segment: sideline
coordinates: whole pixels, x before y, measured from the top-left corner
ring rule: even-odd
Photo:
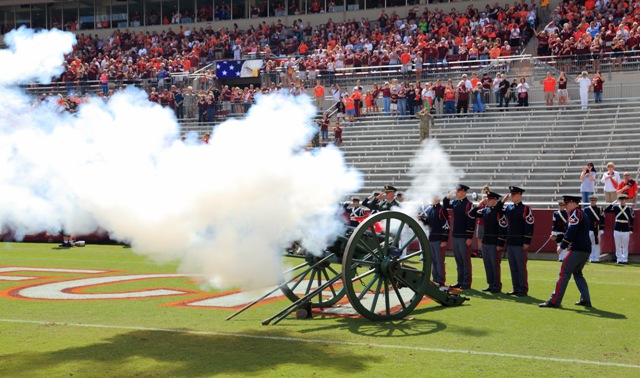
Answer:
[[[281,341],[301,342],[308,343],[363,347],[395,349],[431,352],[465,354],[498,357],[514,358],[545,361],[602,366],[624,367],[625,368],[640,369],[640,365],[595,361],[549,357],[492,352],[488,352],[469,350],[463,350],[410,346],[339,341],[333,340],[311,339],[288,337],[231,333],[208,331],[200,331],[129,326],[121,326],[94,324],[62,323],[29,320],[11,319],[0,319],[0,322],[9,323],[21,323],[43,325],[50,325],[54,324],[63,326],[108,329],[163,332],[176,333],[244,338]]]

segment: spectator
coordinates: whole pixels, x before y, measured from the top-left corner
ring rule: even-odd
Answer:
[[[342,144],[342,128],[341,128],[339,123],[336,123],[336,125],[334,128],[334,142],[336,146],[340,147]]]
[[[510,92],[510,84],[505,75],[503,74],[499,74],[501,80],[499,84],[498,103],[498,107],[502,107],[504,101],[504,107],[508,108],[509,101],[510,95],[509,90]]]
[[[558,103],[560,107],[561,105],[564,109],[568,99],[567,82],[567,78],[564,72],[565,71],[561,71],[559,76],[557,80],[558,88]]]
[[[620,176],[618,172],[614,170],[615,165],[612,161],[607,164],[607,172],[604,172],[600,182],[604,184],[605,201],[608,203],[611,203],[615,201],[617,197],[617,187],[620,180]]]
[[[592,81],[593,91],[594,91],[595,103],[597,104],[602,102],[603,86],[603,85],[605,81],[602,76],[600,72],[601,71],[597,71]]]
[[[596,170],[592,162],[588,162],[586,167],[583,167],[580,177],[581,182],[580,189],[581,194],[582,198],[582,203],[585,204],[589,203],[589,197],[595,193]]]
[[[386,115],[390,115],[391,105],[391,91],[390,87],[389,82],[385,82],[382,89],[381,90],[383,102],[383,109]]]
[[[632,179],[630,172],[625,172],[623,175],[623,181],[618,184],[616,192],[618,196],[622,195],[626,195],[629,202],[631,202],[633,208],[635,209],[637,205],[638,185],[636,181]]]
[[[356,115],[355,106],[355,101],[354,97],[347,94],[344,95],[344,100],[346,112],[349,118],[348,119],[349,122],[354,122],[355,120],[355,113]]]
[[[199,94],[197,103],[198,113],[198,122],[204,122],[206,121],[207,109],[207,97],[206,99],[204,95],[200,95]]]
[[[444,96],[445,114],[452,116],[456,113],[455,107],[456,93],[451,81],[451,79],[449,79],[446,86]]]
[[[320,80],[317,80],[317,84],[314,88],[314,94],[315,104],[318,109],[318,110],[322,111],[323,109],[324,95],[324,88],[322,85]]]
[[[390,114],[393,116],[398,116],[398,89],[394,87],[394,88],[391,89],[390,97]]]
[[[103,95],[106,96],[108,95],[108,84],[109,78],[106,72],[104,71],[103,71],[100,76],[100,82],[102,90]]]
[[[457,102],[456,113],[460,113],[462,112],[467,113],[469,96],[470,92],[464,82],[460,82],[457,89]]]
[[[207,121],[211,123],[214,122],[215,118],[215,108],[216,102],[212,93],[211,93],[207,96],[206,100],[206,103]]]
[[[484,113],[486,110],[483,100],[484,95],[483,94],[482,85],[479,81],[476,86],[477,87],[472,90],[471,96],[473,107],[473,112],[476,113]]]
[[[362,92],[361,86],[357,86],[353,91],[351,96],[353,100],[354,103],[355,117],[360,117],[361,113],[362,105]]]
[[[428,94],[424,101],[423,101],[421,92],[419,88],[415,88],[414,93],[415,99],[413,112],[411,114],[415,114],[422,110],[423,103],[427,103],[425,107],[431,111],[431,105],[433,100],[432,93],[430,86],[424,87]]]
[[[556,95],[556,80],[552,76],[551,72],[547,72],[547,77],[543,81],[543,88],[546,105],[548,110],[553,104],[553,100]]]
[[[340,86],[337,84],[332,84],[331,89],[332,96],[334,101],[336,105],[341,102],[342,96],[342,92]]]
[[[589,90],[591,86],[591,80],[587,77],[588,73],[585,71],[583,71],[580,76],[576,77],[575,82],[580,84],[580,90],[581,110],[588,110],[588,100]]]
[[[379,112],[379,98],[381,93],[381,89],[379,88],[377,83],[374,83],[371,91],[372,101],[372,112]]]
[[[522,77],[519,84],[518,84],[516,89],[518,94],[518,106],[521,107],[527,107],[529,106],[528,101],[528,92],[530,87],[529,86],[524,77]]]
[[[432,88],[434,93],[435,98],[435,102],[430,105],[435,108],[437,114],[443,114],[443,107],[445,95],[445,91],[446,87],[443,84],[441,79],[439,77],[435,84]]]
[[[176,116],[179,120],[184,118],[184,97],[180,89],[176,88],[174,93],[175,111]]]
[[[328,142],[329,138],[328,133],[330,123],[329,116],[327,112],[323,112],[323,117],[319,122],[320,126],[321,142],[324,143]]]
[[[364,97],[365,109],[367,114],[369,114],[373,112],[373,100],[372,91],[370,90],[368,91],[367,91]]]

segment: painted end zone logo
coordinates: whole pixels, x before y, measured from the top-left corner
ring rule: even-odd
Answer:
[[[103,270],[25,267],[0,267],[0,282],[17,282],[21,283],[36,280],[40,282],[14,287],[0,291],[0,297],[10,299],[50,301],[81,300],[120,300],[187,296],[190,297],[176,302],[164,304],[164,306],[189,308],[204,308],[230,310],[238,310],[274,289],[270,288],[249,293],[238,291],[231,291],[220,293],[213,293],[197,290],[191,290],[153,286],[153,280],[164,279],[182,279],[191,282],[190,276],[179,274],[145,274],[127,275],[117,271]],[[91,288],[104,287],[114,284],[120,284],[135,281],[149,281],[149,288],[128,291],[90,292]],[[323,310],[322,314],[340,316],[358,316],[345,298],[335,307]],[[263,304],[286,299],[280,291],[276,291],[259,304]],[[307,285],[299,285],[294,292],[299,295],[304,294]],[[83,275],[83,278],[62,278],[61,274]],[[312,283],[311,289],[315,288]]]

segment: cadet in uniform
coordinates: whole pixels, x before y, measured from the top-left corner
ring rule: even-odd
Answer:
[[[446,209],[450,208],[453,209],[453,252],[457,267],[457,283],[450,286],[454,288],[470,289],[472,282],[472,268],[470,252],[468,248],[471,244],[475,227],[475,219],[471,212],[475,206],[466,197],[469,187],[465,185],[459,184],[456,189],[455,198],[452,203],[448,197],[443,198],[443,207]]]
[[[397,189],[393,186],[388,184],[384,188],[384,192],[377,195],[368,205],[369,208],[378,212],[391,210],[392,207],[400,207],[400,203],[397,201],[396,196]]]
[[[440,286],[445,286],[446,274],[444,261],[445,257],[444,250],[448,241],[450,228],[448,212],[441,206],[439,197],[434,197],[433,201],[431,206],[422,209],[419,216],[423,224],[429,228],[429,240],[432,262],[432,276],[435,283]]]
[[[522,194],[525,190],[515,186],[509,186],[510,196],[513,203],[506,207],[504,220],[500,224],[504,229],[505,237],[499,237],[499,245],[503,246],[506,241],[508,258],[510,268],[513,287],[513,291],[505,293],[508,295],[516,295],[520,297],[527,296],[528,292],[527,255],[527,251],[532,239],[534,227],[534,219],[530,207],[522,203]],[[503,199],[506,202],[508,195]]]
[[[591,253],[591,242],[589,238],[590,221],[588,215],[580,209],[581,196],[563,196],[566,203],[569,214],[569,222],[564,239],[561,244],[557,249],[558,255],[564,249],[568,248],[569,250],[563,262],[555,288],[549,300],[540,304],[539,307],[548,308],[556,308],[560,307],[568,283],[572,275],[581,295],[580,300],[576,305],[588,307],[592,307],[588,286],[586,280],[583,275],[582,271]]]
[[[605,226],[605,220],[604,213],[601,207],[597,206],[597,195],[592,195],[589,197],[590,205],[584,208],[584,212],[589,216],[590,222],[590,228],[589,235],[592,246],[591,253],[589,261],[593,263],[599,263],[601,250],[600,249],[600,244],[601,236],[603,235]]]
[[[633,231],[634,215],[632,208],[626,205],[627,195],[623,194],[618,196],[619,204],[611,204],[603,211],[614,213],[615,215],[614,237],[616,249],[616,264],[628,264],[628,252],[629,238]]]
[[[350,219],[349,225],[353,227],[357,227],[360,223],[358,219],[365,216],[365,212],[364,208],[360,206],[360,198],[354,197],[352,200],[351,206],[346,205],[344,206],[345,210],[349,213],[349,221]]]
[[[500,226],[500,219],[504,217],[503,211],[503,204],[500,200],[501,194],[489,191],[481,203],[485,205],[481,208],[474,208],[471,213],[476,217],[482,217],[484,221],[484,232],[482,248],[482,254],[486,275],[487,282],[489,286],[481,291],[487,292],[496,293],[500,293],[502,288],[500,267],[501,261],[501,253],[497,246],[499,233],[503,232]]]
[[[378,212],[374,210],[371,210],[370,208],[370,204],[380,193],[374,191],[371,196],[366,197],[362,203],[362,206],[370,210],[370,214],[372,215]]]
[[[556,241],[558,247],[562,242],[566,230],[568,222],[568,217],[564,201],[559,201],[558,205],[559,209],[553,213],[553,219],[552,226],[551,239]],[[559,254],[558,261],[562,262],[567,253],[566,248]]]

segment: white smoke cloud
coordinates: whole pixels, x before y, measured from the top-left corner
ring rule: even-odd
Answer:
[[[4,42],[9,48],[0,51],[0,85],[9,85],[29,82],[35,80],[42,83],[49,83],[53,77],[59,76],[63,72],[62,61],[65,54],[69,54],[76,42],[75,35],[55,29],[50,31],[37,33],[31,29],[23,27],[5,34]]]
[[[293,240],[302,240],[308,249],[319,253],[343,227],[337,215],[338,202],[349,193],[356,192],[361,184],[361,174],[346,166],[341,151],[332,147],[309,151],[303,149],[315,131],[309,122],[315,111],[308,97],[261,96],[243,120],[231,120],[216,127],[208,144],[179,142],[179,127],[172,112],[148,101],[145,93],[136,89],[128,89],[113,96],[107,104],[96,98],[83,105],[75,116],[61,111],[54,101],[34,106],[31,99],[15,88],[0,87],[0,193],[0,224],[11,227],[20,235],[42,231],[57,232],[61,226],[74,233],[92,232],[98,227],[107,230],[113,238],[131,243],[134,251],[160,262],[179,261],[181,272],[206,277],[208,283],[220,287],[256,287],[277,282],[282,271],[280,253]],[[9,39],[18,44],[30,35],[31,49],[56,56],[57,60],[37,57],[43,66],[37,74],[16,72],[4,78],[4,83],[19,83],[25,76],[43,79],[44,71],[55,74],[62,61],[61,51],[67,51],[73,41],[44,37],[21,29]],[[7,59],[22,61],[24,48],[18,45]],[[48,43],[47,50],[39,50],[39,43]]]
[[[440,145],[436,139],[429,139],[423,142],[413,158],[411,164],[408,174],[412,178],[410,187],[405,194],[406,200],[403,204],[402,211],[412,216],[418,214],[421,204],[430,205],[435,195],[441,198],[452,191],[462,175],[462,171],[452,166],[448,155]]]

